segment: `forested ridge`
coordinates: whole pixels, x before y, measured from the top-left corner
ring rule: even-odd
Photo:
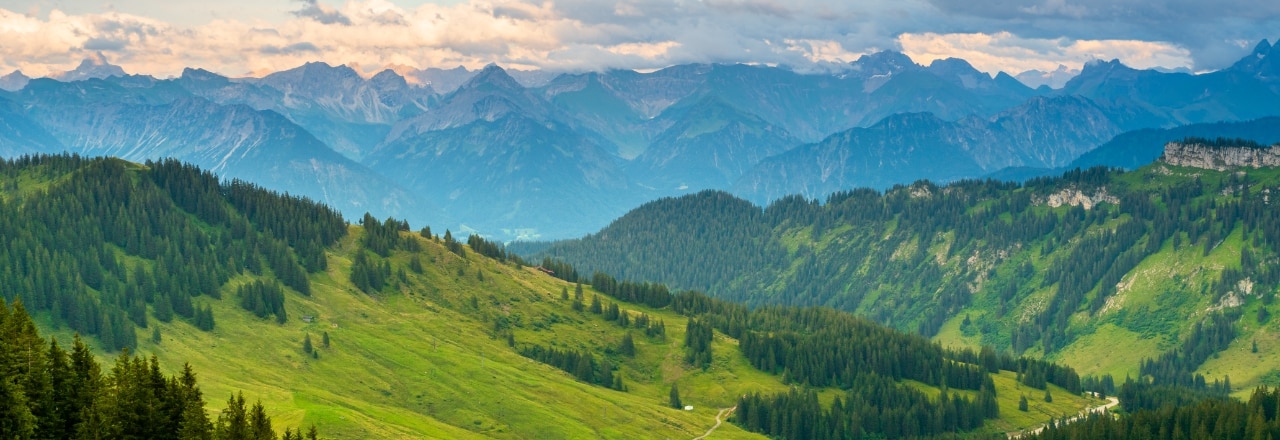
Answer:
[[[963,181],[941,186],[923,181],[882,192],[866,189],[838,192],[821,201],[788,196],[762,208],[718,191],[655,201],[640,207],[594,235],[551,244],[533,257],[570,263],[581,271],[602,271],[626,280],[665,282],[676,288],[703,290],[713,296],[753,305],[827,306],[856,313],[899,329],[934,337],[949,323],[963,322],[946,336],[1021,354],[1053,355],[1103,327],[1121,329],[1134,337],[1162,340],[1160,345],[1197,344],[1204,333],[1191,331],[1207,311],[1227,308],[1228,328],[1267,324],[1280,276],[1280,211],[1272,206],[1280,192],[1280,177],[1273,169],[1216,171],[1172,167],[1159,163],[1131,172],[1099,168],[1070,171],[1059,177],[1034,179],[1023,184],[994,181]],[[1193,372],[1207,356],[1182,356],[1180,371]],[[1221,333],[1210,354],[1226,347],[1240,332]],[[1157,277],[1148,275],[1157,269],[1168,273]]]
[[[140,168],[124,161],[63,155],[29,157],[0,161],[0,176],[7,190],[0,204],[0,235],[7,239],[0,251],[0,295],[10,302],[20,296],[31,311],[48,311],[61,323],[82,334],[96,336],[108,350],[137,347],[136,328],[147,328],[149,316],[159,320],[186,319],[203,329],[212,330],[216,326],[214,316],[195,299],[204,296],[218,298],[222,287],[232,276],[269,274],[292,290],[305,295],[311,292],[307,273],[325,269],[324,248],[346,233],[345,221],[335,211],[309,201],[283,196],[237,180],[220,185],[212,174],[174,161],[149,162]],[[261,302],[262,289],[241,290],[246,308],[265,317],[279,300]]]

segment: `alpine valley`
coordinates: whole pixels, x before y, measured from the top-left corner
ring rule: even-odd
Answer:
[[[1124,147],[1145,152],[1091,156],[1086,164],[1135,167],[1154,160],[1166,137],[1136,134],[1188,125],[1253,121],[1257,127],[1243,134],[1263,144],[1280,139],[1274,120],[1255,120],[1280,114],[1280,57],[1265,39],[1252,52],[1227,69],[1195,75],[1132,69],[1115,60],[1090,62],[1060,88],[1030,88],[1008,74],[987,75],[961,59],[942,59],[923,67],[897,51],[872,53],[828,73],[801,73],[782,67],[735,64],[678,65],[647,73],[620,70],[557,75],[536,71],[508,71],[493,64],[477,72],[464,69],[385,70],[367,77],[348,66],[313,63],[255,78],[231,78],[193,67],[168,80],[128,74],[99,55],[56,77],[32,79],[16,71],[0,82],[0,156],[68,152],[138,161],[171,157],[200,166],[225,179],[240,179],[325,203],[354,219],[366,212],[481,234],[501,240],[570,238],[593,232],[643,202],[710,189],[724,190],[761,205],[794,193],[813,199],[860,187],[882,189],[926,178],[937,183],[994,175],[1013,178],[1057,174],[1112,138],[1128,140]],[[1219,137],[1212,127],[1203,137]]]
[[[348,66],[317,63],[251,78],[234,78],[194,67],[171,79],[129,74],[100,55],[53,77],[0,76],[0,375],[0,438],[236,440],[313,438],[1074,439],[1280,439],[1280,432],[1280,260],[1280,53],[1265,40],[1228,69],[1196,74],[1135,70],[1115,61],[1092,61],[1063,83],[1067,70],[1019,75],[1036,89],[1005,73],[985,74],[959,58],[919,65],[899,52],[878,52],[820,74],[746,63],[677,65],[650,72],[622,70],[560,74],[502,69],[387,69],[367,76]]]

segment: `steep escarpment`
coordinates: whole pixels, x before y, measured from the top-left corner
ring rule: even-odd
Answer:
[[[1280,143],[1267,147],[1253,142],[1243,141],[1232,142],[1220,140],[1189,139],[1181,142],[1171,142],[1166,144],[1164,153],[1160,160],[1171,165],[1210,169],[1221,171],[1238,167],[1259,168],[1280,166]]]

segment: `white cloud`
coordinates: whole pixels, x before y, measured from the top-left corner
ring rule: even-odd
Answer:
[[[18,68],[35,77],[72,68],[89,53],[100,51],[130,72],[165,76],[178,74],[183,67],[200,67],[230,75],[289,69],[310,61],[360,65],[373,70],[387,65],[451,68],[460,64],[474,69],[493,62],[510,67],[577,71],[616,68],[648,69],[693,62],[739,62],[792,65],[800,69],[827,70],[879,48],[902,48],[920,63],[943,57],[960,57],[985,70],[1053,69],[1060,63],[1077,66],[1092,58],[1118,58],[1130,65],[1177,67],[1191,66],[1189,53],[1177,44],[1129,37],[1083,38],[1040,38],[1027,32],[1009,33],[1009,22],[988,18],[985,11],[951,10],[939,0],[870,0],[863,2],[833,2],[821,0],[520,0],[472,0],[450,4],[427,3],[408,8],[386,0],[292,0],[278,15],[225,17],[179,24],[134,13],[53,10],[44,15],[0,10],[0,72]],[[1084,13],[1070,10],[1074,2],[1046,0],[1036,5],[1041,15],[1061,16]],[[142,0],[118,0],[126,11],[145,10],[123,5]],[[1234,42],[1222,42],[1233,51],[1240,50]],[[1012,11],[1027,17],[1034,11]]]
[[[1131,40],[1082,40],[1022,38],[1007,32],[992,33],[938,34],[933,33],[903,34],[898,38],[904,53],[918,63],[927,65],[934,60],[952,57],[966,59],[977,69],[991,73],[1004,71],[1012,75],[1029,70],[1053,71],[1060,65],[1078,67],[1091,60],[1098,59],[1108,60],[1119,59],[1129,66],[1141,69],[1159,67],[1172,68],[1191,67],[1193,63],[1189,51],[1168,43]]]

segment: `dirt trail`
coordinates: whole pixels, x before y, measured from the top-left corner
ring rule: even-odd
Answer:
[[[736,410],[736,406],[729,408],[721,408],[715,418],[716,422],[714,426],[710,428],[707,432],[700,436],[693,439],[694,440],[702,440],[710,436],[716,429],[720,427],[723,421],[723,418],[727,418],[727,416]]]
[[[1099,413],[1103,413],[1119,404],[1119,400],[1114,397],[1107,397],[1108,403],[1090,408],[1081,412],[1072,418],[1066,419],[1060,422],[1066,424],[1073,423],[1081,419],[1090,414]],[[1034,429],[1007,433],[1008,438],[1013,439],[1019,438],[1025,435],[1034,435],[1039,433],[1045,429],[1047,425],[1043,424]]]

